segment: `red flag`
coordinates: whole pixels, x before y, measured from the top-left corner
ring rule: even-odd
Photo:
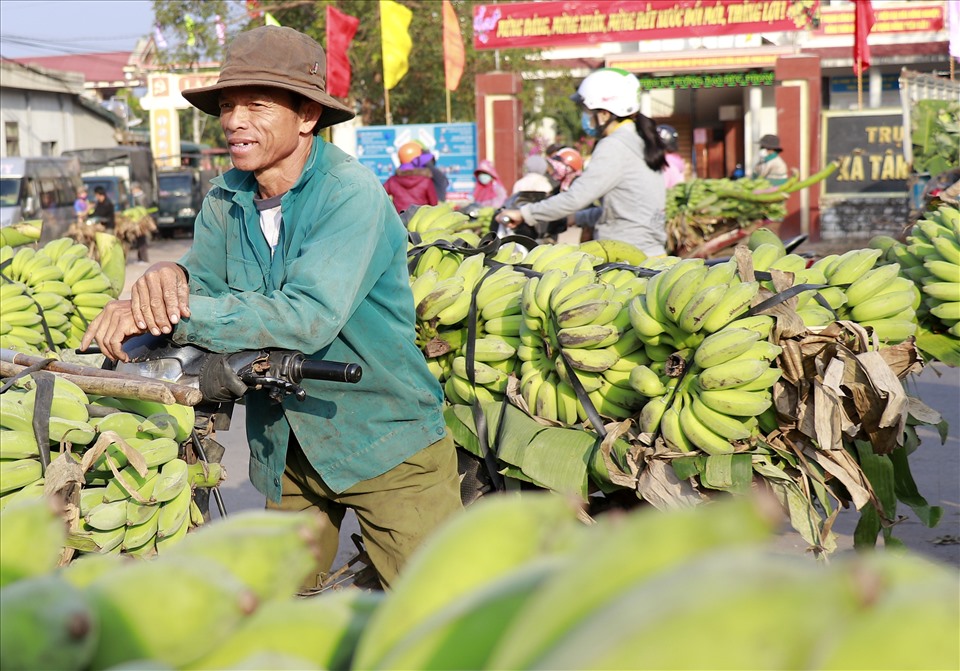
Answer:
[[[457,89],[464,69],[465,55],[463,40],[458,19],[450,0],[443,0],[442,4],[443,18],[443,42],[445,77],[445,85],[447,90],[453,91]]]
[[[875,22],[875,16],[870,0],[855,0],[855,41],[853,54],[854,64],[854,72],[859,75],[870,66],[870,52],[867,38]]]
[[[349,93],[351,78],[351,67],[347,52],[351,42],[355,35],[359,24],[359,19],[338,10],[330,4],[326,6],[327,58],[327,78],[326,87],[329,94],[336,97],[346,97]]]

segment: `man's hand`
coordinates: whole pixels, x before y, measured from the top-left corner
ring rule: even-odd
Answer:
[[[172,262],[161,262],[153,265],[135,282],[131,290],[131,313],[137,327],[143,332],[148,331],[154,335],[169,334],[181,318],[190,317],[188,277],[180,266]]]
[[[129,300],[115,300],[109,302],[102,311],[89,325],[81,341],[80,350],[86,350],[95,339],[101,351],[108,358],[115,361],[129,361],[129,357],[122,349],[123,342],[130,336],[143,334],[144,330],[138,328],[133,317]]]
[[[509,228],[514,228],[519,224],[523,222],[523,218],[520,210],[512,209],[504,210],[497,214],[497,222],[503,224]]]

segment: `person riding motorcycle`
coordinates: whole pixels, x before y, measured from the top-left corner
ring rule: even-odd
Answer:
[[[604,68],[592,73],[585,78],[572,98],[582,106],[581,124],[585,133],[599,138],[588,166],[566,191],[536,203],[525,204],[518,210],[504,210],[500,216],[505,223],[516,225],[523,222],[543,228],[549,222],[575,213],[600,200],[603,210],[595,228],[595,239],[616,239],[635,245],[649,256],[666,255],[665,208],[666,193],[662,171],[666,163],[664,142],[656,133],[656,123],[639,112],[639,80],[632,74],[616,68]]]
[[[685,181],[685,174],[686,164],[679,152],[678,145],[678,139],[679,135],[677,131],[674,127],[667,124],[662,124],[657,126],[657,131],[666,146],[667,154],[666,153],[667,166],[664,170],[664,183],[666,190],[677,184]]]

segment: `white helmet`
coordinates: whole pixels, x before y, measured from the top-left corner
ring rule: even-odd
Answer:
[[[636,76],[624,70],[615,68],[603,68],[592,73],[583,80],[573,98],[577,102],[592,110],[605,110],[618,117],[628,117],[639,111],[639,99],[640,83]]]

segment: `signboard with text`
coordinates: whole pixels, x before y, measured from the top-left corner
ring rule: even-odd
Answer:
[[[813,25],[820,7],[820,0],[596,0],[557,1],[487,4],[477,5],[474,10],[474,48],[491,49],[529,47],[554,47],[612,42],[619,42],[806,30]]]
[[[843,158],[841,165],[822,185],[822,195],[836,197],[904,197],[908,190],[907,181],[910,173],[908,164],[903,154],[903,116],[900,110],[873,110],[866,112],[824,112],[822,118],[823,164],[839,156]]]
[[[447,199],[456,203],[466,203],[471,200],[475,184],[473,173],[477,159],[476,125],[472,123],[453,123],[449,124],[430,124],[375,126],[362,127],[356,130],[357,156],[360,163],[371,169],[382,183],[392,175],[399,164],[397,153],[400,146],[411,141],[421,142],[437,159],[437,165],[446,175],[449,181]]]
[[[870,31],[870,35],[896,33],[921,32],[936,32],[944,29],[944,7],[940,4],[911,2],[894,5],[873,4],[874,17],[875,21]],[[814,30],[814,34],[823,35],[853,35],[855,26],[855,11],[852,4],[847,8],[825,7],[821,9],[819,26]]]

